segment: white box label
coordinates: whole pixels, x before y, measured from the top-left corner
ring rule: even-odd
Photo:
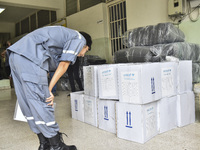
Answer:
[[[103,69],[101,72],[101,81],[103,92],[102,92],[103,94],[101,95],[106,96],[110,96],[110,93],[112,93],[112,95],[116,95],[116,89],[115,91],[116,84],[114,74],[114,69],[112,68],[108,68],[110,69]]]
[[[157,129],[156,124],[156,114],[154,105],[151,105],[145,109],[145,113],[146,125],[145,123],[146,127],[146,137],[148,138],[152,136],[155,132],[156,127]]]
[[[171,68],[164,68],[160,71],[162,71],[161,75],[162,85],[162,92],[163,96],[169,95],[167,94],[169,93],[173,93],[174,89],[173,73],[173,69]]]
[[[136,72],[122,72],[121,75],[121,80],[122,78],[121,83],[122,95],[123,99],[129,100],[130,101],[134,99],[134,101],[139,102],[139,79],[138,74],[140,73]]]

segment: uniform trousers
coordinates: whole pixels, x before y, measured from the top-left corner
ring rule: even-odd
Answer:
[[[58,124],[55,121],[54,108],[51,107],[53,106],[48,106],[46,100],[46,98],[50,97],[50,93],[48,87],[48,82],[47,71],[43,69],[25,57],[16,53],[12,52],[11,51],[9,60],[10,64],[11,72],[14,84],[15,90],[17,96],[18,102],[21,108],[23,114],[27,120],[30,127],[33,132],[37,134],[42,133],[45,137],[50,138],[56,135],[59,130]]]
[[[76,91],[74,80],[74,78],[77,83],[81,92],[83,89],[82,83],[80,78],[79,75],[79,60],[78,58],[74,64],[69,66],[67,71],[69,78],[70,85],[71,87],[71,91],[74,92]]]

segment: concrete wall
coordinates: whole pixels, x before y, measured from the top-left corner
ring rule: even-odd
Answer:
[[[168,4],[168,0],[130,0],[126,0],[127,6],[127,29],[132,29],[137,27],[141,27],[149,25],[153,25],[162,22],[168,22],[170,21],[167,14],[168,14],[168,10],[167,8]]]
[[[141,27],[149,25],[154,25],[158,23],[165,22],[171,22],[173,21],[168,18],[168,0],[150,0],[152,1],[146,0],[126,0],[127,6],[127,27],[128,29],[132,29],[137,27]],[[186,18],[179,26],[180,29],[184,32],[186,39],[187,42],[200,44],[200,37],[199,39],[200,31],[200,20],[196,21],[198,22],[193,22]]]
[[[62,0],[57,1],[59,0],[33,0],[35,1],[31,0],[16,0],[18,1],[14,0],[0,0],[0,3],[3,4],[15,6],[19,6],[23,7],[34,8],[39,9],[37,8],[53,9],[55,10],[60,9],[60,3],[61,2],[58,2]]]
[[[88,51],[88,55],[97,55],[105,59],[110,63],[112,60],[111,51],[109,47],[109,34],[108,30],[109,28],[107,20],[107,7],[105,3],[101,3],[92,7],[77,13],[67,17],[67,27],[80,31],[83,31],[88,33],[91,35],[93,42],[92,49],[89,53]]]
[[[112,63],[113,61],[113,57],[111,53],[111,51],[109,37],[108,11],[107,8],[111,3],[105,4],[106,3],[102,3],[97,5],[67,17],[67,27],[81,31],[83,31],[87,32],[91,35],[93,40],[92,51],[87,54],[92,55],[98,55],[102,58],[106,59],[108,63]],[[170,21],[167,14],[167,4],[168,0],[150,0],[152,1],[144,0],[126,0],[127,8],[126,7],[127,13],[127,29],[132,29],[134,28],[143,26],[156,24],[162,22],[168,22]],[[118,2],[117,0],[113,2],[112,3]]]
[[[7,5],[23,7],[30,8],[38,9],[51,10],[56,10],[57,14],[57,18],[58,20],[62,18],[66,17],[66,0],[41,0],[33,0],[35,1],[29,0],[0,0],[0,3],[3,5]],[[0,33],[4,33],[7,32],[11,34],[11,38],[14,38],[15,34],[15,23],[0,23]]]
[[[33,0],[35,1],[31,0],[16,0],[18,1],[14,0],[0,0],[0,3],[3,5],[7,5],[23,7],[37,9],[52,10],[54,10],[58,11],[57,17],[58,19],[62,18],[66,16],[66,1],[64,0]]]
[[[81,31],[87,32],[91,35],[93,40],[92,51],[87,54],[91,55],[98,55],[102,58],[106,59],[108,63],[112,63],[112,58],[109,37],[108,11],[107,8],[108,4],[102,3],[67,17],[67,27]],[[138,27],[150,25],[154,25],[161,22],[172,22],[168,17],[168,0],[126,0],[127,8],[127,29],[132,29]],[[61,19],[65,14],[64,6],[65,4],[65,0],[59,0],[59,4],[57,0],[42,0],[44,1],[37,0],[33,1],[29,0],[18,0],[17,2],[14,0],[0,0],[0,2],[9,3],[14,3],[17,5],[29,5],[29,7],[34,7],[38,6],[43,7],[54,9],[60,9],[58,13]],[[200,32],[199,28],[200,26],[200,19],[196,22],[192,22],[188,19],[186,19],[178,26],[185,34],[187,42],[200,44],[199,36]],[[12,31],[11,37],[14,35],[14,25],[0,24],[1,27],[0,32],[5,31],[3,32]]]
[[[93,42],[92,51],[87,54],[94,55],[98,55],[103,58],[107,60],[108,64],[113,62],[113,56],[111,55],[111,51],[109,37],[108,13],[107,6],[112,3],[105,4],[103,3],[87,9],[67,17],[67,26],[70,28],[87,32],[92,36]],[[141,27],[149,25],[155,25],[162,22],[172,22],[168,16],[168,0],[126,0],[127,20],[127,30],[132,29],[137,27]],[[187,42],[196,43],[200,44],[200,41],[198,37],[200,34],[199,26],[200,28],[200,21],[192,22],[186,19],[180,24],[180,28],[185,34]],[[119,2],[117,0],[111,3]]]
[[[179,25],[179,27],[184,33],[186,37],[186,41],[190,43],[193,43],[200,44],[200,17],[199,20],[196,22],[192,22],[189,20],[187,20],[183,22]]]
[[[15,24],[13,23],[0,23],[0,33],[10,33],[11,34],[11,38],[13,38],[15,35]]]

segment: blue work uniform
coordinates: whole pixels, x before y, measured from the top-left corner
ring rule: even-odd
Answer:
[[[42,133],[45,137],[50,138],[56,135],[59,130],[58,124],[56,123],[54,113],[54,109],[50,106],[47,105],[46,98],[50,97],[50,93],[48,89],[48,85],[47,74],[50,71],[55,71],[58,66],[59,62],[64,61],[70,61],[72,65],[76,60],[77,56],[80,52],[86,43],[85,38],[77,31],[60,26],[48,26],[36,30],[28,34],[21,39],[17,42],[9,47],[8,51],[10,54],[9,60],[16,93],[19,104],[23,113],[27,120],[32,131],[37,134]]]

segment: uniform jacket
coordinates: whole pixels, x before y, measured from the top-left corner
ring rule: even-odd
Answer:
[[[73,65],[76,60],[77,56],[82,49],[85,44],[86,46],[86,41],[84,37],[77,31],[65,27],[59,26],[50,26],[46,27],[40,28],[28,34],[18,41],[9,47],[8,50],[19,54],[27,58],[42,68],[48,71],[55,71],[60,61],[70,61]]]

